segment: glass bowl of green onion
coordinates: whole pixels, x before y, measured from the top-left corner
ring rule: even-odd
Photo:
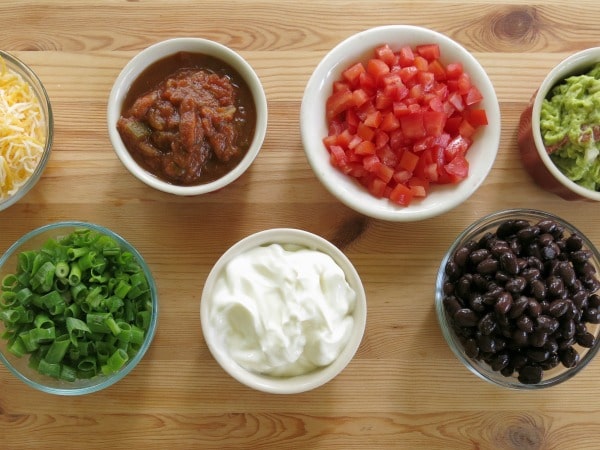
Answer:
[[[125,377],[141,360],[152,342],[157,325],[158,309],[157,290],[149,268],[138,251],[124,239],[108,229],[98,225],[75,221],[66,221],[46,225],[29,232],[15,242],[0,258],[0,359],[10,372],[29,386],[48,393],[60,395],[79,395],[92,393],[110,386]]]

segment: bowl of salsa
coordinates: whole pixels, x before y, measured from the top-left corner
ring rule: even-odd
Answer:
[[[119,159],[136,178],[150,186],[164,192],[179,195],[197,195],[218,190],[233,182],[245,172],[257,156],[263,143],[267,124],[267,107],[266,98],[260,79],[249,63],[235,51],[219,43],[201,38],[176,38],[157,43],[143,50],[128,62],[115,81],[109,97],[107,115],[110,140]]]

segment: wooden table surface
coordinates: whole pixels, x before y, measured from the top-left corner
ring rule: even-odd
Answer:
[[[600,11],[595,0],[526,2],[515,0],[425,1],[281,0],[171,0],[39,1],[0,1],[1,24],[0,46],[31,65],[45,84],[54,109],[55,133],[52,157],[38,185],[19,203],[0,213],[0,252],[31,229],[54,221],[76,219],[106,225],[132,242],[145,257],[157,281],[160,298],[159,328],[151,347],[139,366],[122,381],[100,392],[82,397],[60,397],[33,390],[0,366],[0,447],[4,449],[104,448],[405,449],[591,449],[600,447],[600,412],[596,391],[600,384],[600,361],[593,362],[577,377],[559,386],[539,392],[518,392],[500,389],[476,378],[455,358],[441,335],[433,308],[434,279],[441,259],[454,237],[466,226],[486,213],[512,207],[535,207],[563,216],[600,244],[600,208],[592,203],[568,202],[539,189],[526,174],[519,159],[516,139],[519,115],[547,72],[565,56],[600,43]],[[373,26],[402,23],[425,26],[447,34],[465,46],[481,61],[495,86],[501,105],[502,131],[498,157],[488,179],[468,201],[445,215],[418,223],[389,223],[364,217],[337,202],[315,178],[304,156],[299,131],[299,110],[304,87],[314,67],[331,48],[349,35]],[[250,390],[227,375],[212,358],[200,332],[199,303],[204,281],[211,267],[229,246],[251,233],[274,227],[295,227],[314,232],[336,243],[352,260],[362,278],[368,298],[368,318],[365,336],[355,357],[342,374],[323,387],[302,395],[280,396]],[[270,107],[268,130],[263,149],[250,170],[233,185],[215,194],[192,198],[179,198],[151,190],[129,174],[114,154],[106,129],[106,104],[111,85],[126,62],[141,49],[160,40],[183,36],[205,37],[228,45],[248,59],[262,79]]]

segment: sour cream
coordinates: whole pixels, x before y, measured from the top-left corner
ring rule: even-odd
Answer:
[[[275,376],[292,376],[307,373],[333,362],[340,354],[349,340],[354,324],[353,315],[357,295],[346,280],[344,272],[330,256],[322,252],[298,246],[283,246],[276,243],[254,248],[233,258],[222,270],[214,285],[209,319],[221,342],[239,365],[253,372]]]

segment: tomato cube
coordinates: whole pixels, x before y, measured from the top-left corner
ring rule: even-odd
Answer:
[[[359,62],[354,64],[342,72],[342,77],[354,86],[358,85],[360,77],[360,75],[366,71],[365,68],[361,62]]]
[[[406,67],[411,66],[414,64],[414,53],[411,47],[407,46],[405,46],[400,49],[398,53],[399,61],[398,61],[400,66],[402,67]]]
[[[390,72],[390,67],[383,61],[379,59],[370,59],[367,64],[367,72],[374,77],[374,79],[378,81],[384,76]]]
[[[326,114],[327,120],[331,120],[349,108],[354,104],[353,95],[351,91],[337,91],[327,99],[326,106]]]
[[[399,162],[399,167],[402,169],[412,173],[415,169],[419,160],[419,156],[407,150],[403,152]]]
[[[408,206],[412,200],[413,194],[410,188],[402,184],[397,184],[392,190],[390,194],[390,200],[400,205],[404,206]]]
[[[436,60],[440,58],[441,52],[438,44],[425,44],[421,45],[417,45],[416,48],[417,53],[428,61],[430,62]]]
[[[425,136],[426,132],[424,125],[423,118],[423,113],[413,113],[400,117],[400,123],[402,131],[405,137],[412,139],[417,139]]]
[[[446,126],[447,116],[443,112],[435,111],[427,111],[423,113],[423,120],[425,129],[427,135],[432,136],[440,136],[444,130],[445,124]]]
[[[387,43],[381,46],[376,48],[374,52],[377,58],[385,62],[390,67],[395,64],[396,60],[396,56],[391,48]]]

